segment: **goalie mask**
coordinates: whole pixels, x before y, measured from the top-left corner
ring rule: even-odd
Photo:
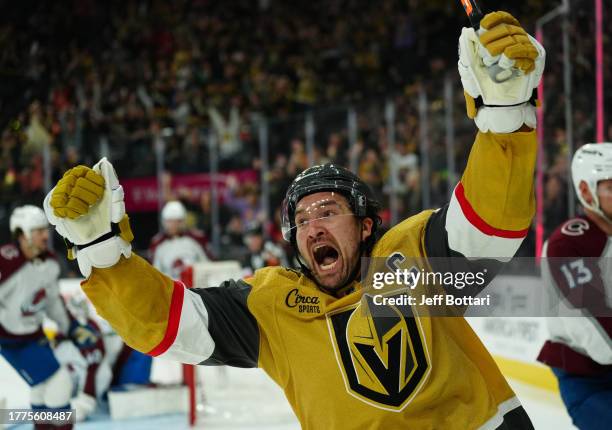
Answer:
[[[612,179],[612,143],[600,143],[598,144],[588,144],[584,145],[577,150],[573,158],[571,168],[573,184],[580,203],[586,208],[595,212],[601,216],[609,222],[612,222],[603,212],[600,207],[599,199],[597,195],[597,186],[600,181]],[[585,181],[592,196],[593,200],[591,204],[587,203],[581,194],[579,186],[581,181]]]

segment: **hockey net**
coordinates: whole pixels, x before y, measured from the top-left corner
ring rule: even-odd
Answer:
[[[200,428],[221,428],[225,427],[236,428],[298,429],[297,420],[282,392],[261,369],[243,369],[220,366],[199,366],[183,365],[183,380],[189,391],[189,420],[191,425]],[[239,279],[243,277],[243,270],[237,261],[219,261],[198,263],[186,269],[180,278],[187,287],[207,288],[219,286],[226,279]]]

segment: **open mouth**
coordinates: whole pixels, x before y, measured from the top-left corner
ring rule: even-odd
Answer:
[[[333,269],[336,265],[338,261],[339,257],[339,253],[333,246],[326,244],[318,244],[320,245],[315,245],[312,251],[315,262],[319,266],[321,270],[325,271]]]

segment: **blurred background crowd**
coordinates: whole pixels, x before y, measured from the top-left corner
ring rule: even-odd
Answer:
[[[4,8],[0,21],[0,239],[8,241],[8,218],[13,207],[26,203],[41,205],[46,190],[66,169],[79,164],[93,165],[103,154],[113,162],[122,181],[151,179],[163,192],[156,208],[131,206],[137,249],[146,249],[159,224],[158,208],[167,200],[179,198],[188,209],[188,226],[201,229],[207,237],[216,237],[214,258],[244,258],[250,251],[244,238],[257,232],[277,246],[283,246],[278,226],[278,211],[286,188],[295,175],[312,163],[331,161],[350,167],[369,183],[384,203],[383,221],[387,224],[425,208],[443,205],[465,164],[477,129],[465,116],[461,88],[456,70],[456,39],[467,20],[458,2],[319,0],[284,2],[272,0],[186,1],[129,0],[101,2],[86,0],[43,2],[28,0]],[[544,42],[548,55],[544,84],[546,89],[544,127],[544,223],[547,233],[568,216],[568,177],[560,25],[555,20],[545,27]],[[575,0],[570,25],[575,148],[595,139],[594,27],[593,1]],[[557,5],[554,1],[495,2],[514,14],[531,33],[536,19]],[[175,178],[211,173],[212,165],[224,177],[219,189],[172,186]],[[611,71],[610,26],[605,26],[605,71]],[[534,255],[534,240],[527,240],[521,254]],[[607,91],[605,109],[612,113],[612,93]],[[213,200],[220,205],[217,219],[211,215]],[[605,139],[612,140],[612,123],[608,120]],[[211,141],[217,144],[211,164]],[[454,146],[448,148],[449,126]]]

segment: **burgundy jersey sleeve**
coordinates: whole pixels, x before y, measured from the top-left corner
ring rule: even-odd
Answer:
[[[603,275],[599,262],[607,243],[607,236],[596,225],[585,218],[580,217],[568,221],[556,230],[548,241],[548,245],[546,255],[551,275],[560,294],[574,307],[585,310],[595,317],[608,334],[612,335],[612,326],[610,318],[603,318],[612,316],[612,310],[606,303],[606,294]]]
[[[2,284],[6,281],[26,263],[26,259],[25,258],[17,246],[13,244],[8,244],[0,246],[0,288],[2,288]]]

